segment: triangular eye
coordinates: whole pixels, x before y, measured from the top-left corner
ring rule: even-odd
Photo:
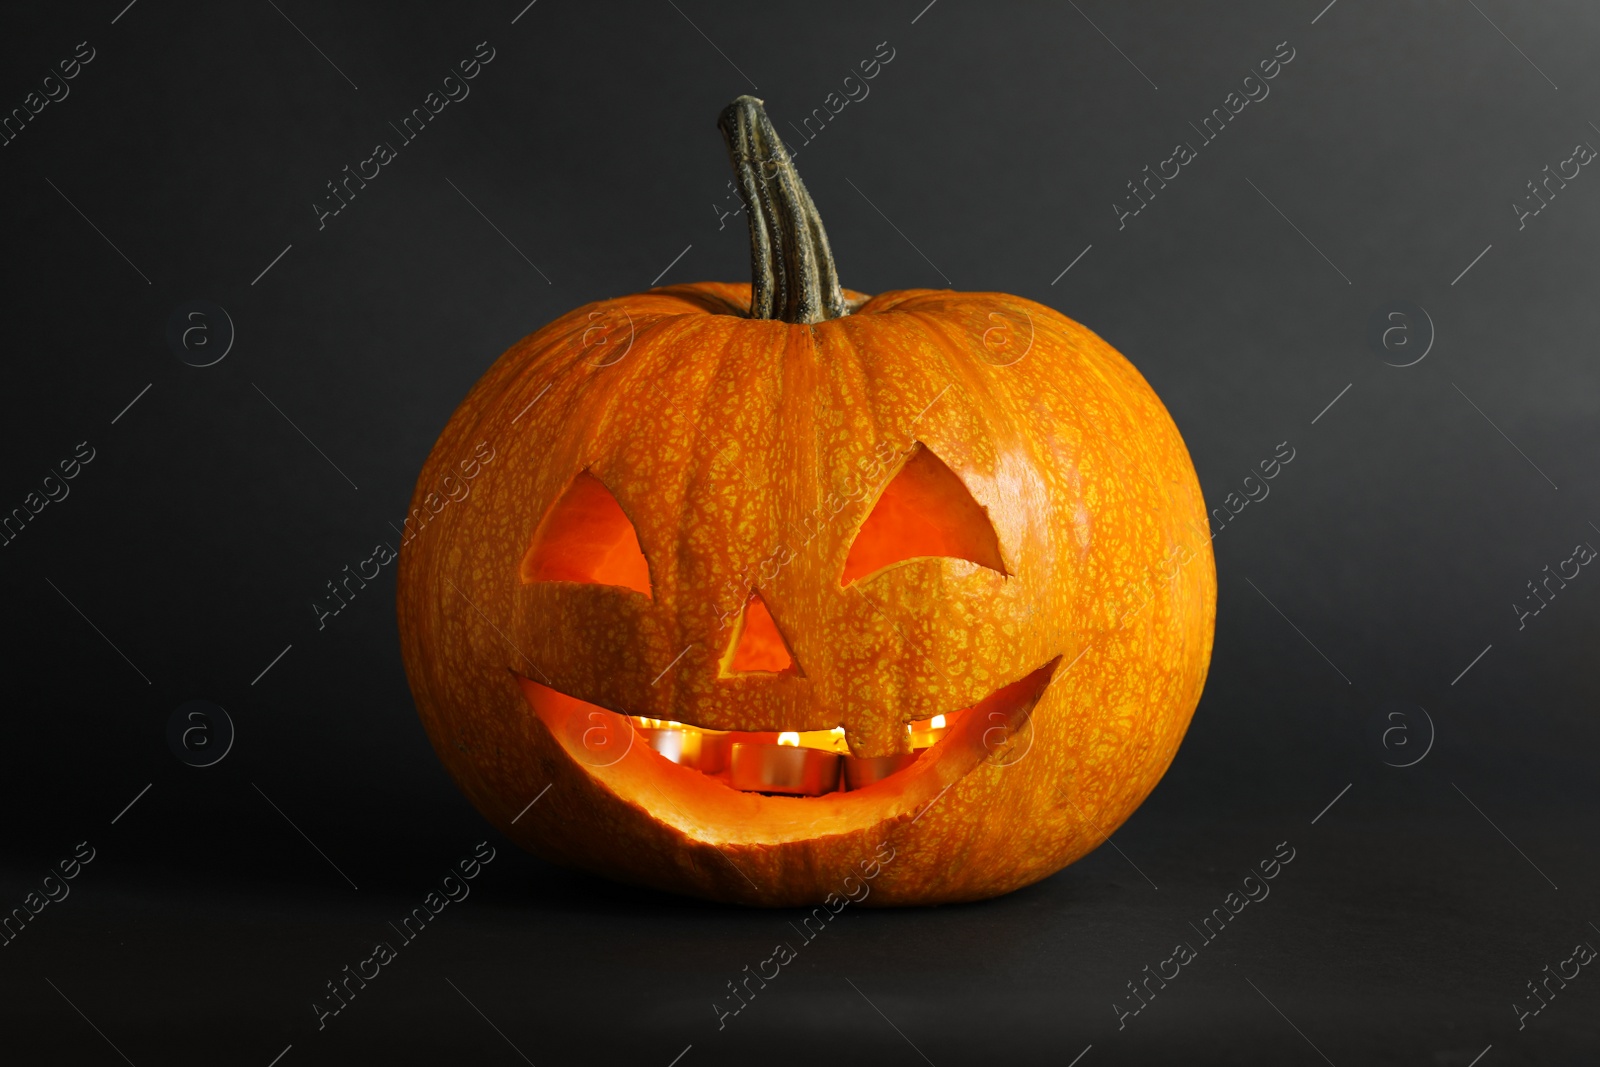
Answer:
[[[787,642],[777,627],[767,606],[759,593],[755,593],[748,602],[721,661],[719,674],[724,677],[750,673],[799,673]]]
[[[636,530],[613,495],[600,480],[586,470],[578,474],[541,523],[519,569],[522,582],[556,581],[618,586],[651,596],[651,588],[648,564],[640,548]]]
[[[848,554],[840,584],[845,585],[892,565],[915,557],[952,557],[968,560],[1006,575],[998,540],[985,508],[980,506],[957,476],[933,452],[919,443],[911,456],[887,486],[862,525]]]

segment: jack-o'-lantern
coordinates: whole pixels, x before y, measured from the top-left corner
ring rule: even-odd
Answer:
[[[1044,306],[1005,294],[912,290],[868,296],[841,289],[818,213],[757,99],[740,97],[720,117],[749,217],[754,284],[690,283],[586,305],[516,344],[480,380],[445,427],[422,472],[399,565],[399,611],[405,663],[422,720],[440,758],[473,804],[503,833],[541,857],[619,880],[719,900],[775,906],[853,900],[874,904],[938,903],[992,897],[1046,877],[1101,844],[1150,792],[1174,756],[1202,690],[1212,644],[1216,585],[1201,491],[1183,442],[1162,403],[1132,366],[1094,333]]]

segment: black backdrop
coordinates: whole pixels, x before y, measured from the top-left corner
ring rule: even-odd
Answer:
[[[1600,190],[1576,144],[1600,145],[1600,10],[1576,0],[1287,3],[789,5],[780,10],[717,2],[320,5],[98,2],[10,7],[0,19],[0,107],[17,109],[1,149],[5,310],[0,507],[41,510],[9,528],[0,557],[6,619],[2,906],[40,908],[0,952],[0,1048],[7,1063],[673,1063],[1188,1063],[1576,1063],[1600,1056],[1600,976],[1550,980],[1584,939],[1598,946],[1594,644],[1600,589],[1574,546],[1600,542],[1595,289]],[[489,831],[439,769],[414,713],[397,652],[391,568],[319,632],[310,602],[395,532],[420,463],[458,399],[508,344],[579,303],[678,280],[746,278],[747,247],[714,117],[734,94],[756,92],[785,134],[850,91],[857,96],[795,149],[851,288],[991,288],[1042,300],[1094,328],[1138,365],[1172,410],[1218,515],[1219,617],[1211,676],[1188,738],[1163,784],[1108,845],[1044,883],[980,906],[849,912],[721,1031],[710,1003],[789,931],[787,914],[724,908],[615,887],[534,861]],[[474,888],[320,1031],[310,1002],[483,838],[499,851]],[[1129,988],[1283,840],[1296,852],[1283,875],[1140,1012]],[[168,720],[195,698],[223,706],[237,732],[224,760],[200,769],[175,759]],[[412,143],[391,128],[473,53],[493,58]],[[380,140],[400,147],[337,216],[327,187]],[[1295,451],[1266,496],[1245,477],[1284,441]],[[1129,186],[1149,166],[1173,176],[1135,216]],[[94,854],[69,883],[43,881],[82,841]],[[1208,141],[1201,119],[1260,93]],[[1264,87],[1244,77],[1275,54],[1293,56]],[[876,54],[876,78],[844,82]]]

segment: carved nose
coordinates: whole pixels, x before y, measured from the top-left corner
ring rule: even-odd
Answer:
[[[719,677],[754,674],[803,674],[787,642],[760,593],[755,591],[747,602],[719,665]]]

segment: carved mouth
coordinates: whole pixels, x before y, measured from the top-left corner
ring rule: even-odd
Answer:
[[[1025,754],[1032,739],[1031,712],[1061,661],[1057,658],[968,707],[906,724],[907,751],[896,755],[860,758],[849,753],[843,729],[803,732],[709,730],[675,721],[620,714],[517,675],[529,706],[574,760],[600,775],[653,774],[685,784],[693,779],[731,792],[789,798],[838,798],[840,794],[891,793],[911,779],[933,773],[933,764],[944,765],[937,777],[953,781],[985,758],[1013,762]]]

